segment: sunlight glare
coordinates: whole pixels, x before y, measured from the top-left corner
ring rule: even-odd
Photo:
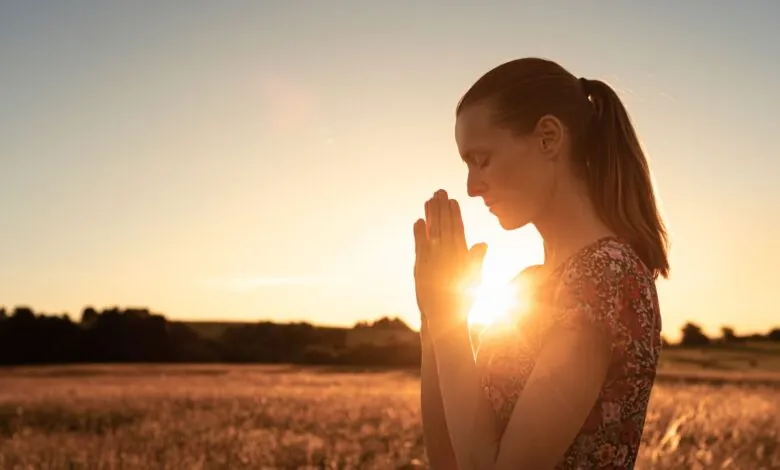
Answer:
[[[516,304],[518,300],[514,291],[509,283],[500,284],[494,283],[484,283],[476,288],[474,294],[476,296],[474,304],[469,314],[469,324],[488,325],[498,320],[506,317]]]
[[[544,260],[541,239],[537,231],[530,226],[513,232],[506,232],[499,228],[487,230],[495,225],[488,223],[481,224],[475,223],[475,240],[488,240],[489,248],[482,267],[482,281],[480,285],[470,290],[475,300],[468,317],[468,324],[486,326],[508,317],[508,313],[521,314],[528,306],[528,287],[521,285],[516,277],[521,270],[529,266],[541,264]]]

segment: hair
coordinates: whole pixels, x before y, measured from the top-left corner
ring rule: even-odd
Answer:
[[[546,115],[554,115],[565,125],[572,137],[572,162],[575,173],[584,179],[598,216],[618,236],[628,241],[655,278],[659,276],[669,277],[668,234],[657,206],[648,162],[627,111],[615,91],[603,81],[579,79],[555,62],[538,58],[522,58],[499,65],[477,80],[458,103],[456,116],[466,107],[486,99],[493,108],[495,123],[522,135],[532,132],[540,119]]]

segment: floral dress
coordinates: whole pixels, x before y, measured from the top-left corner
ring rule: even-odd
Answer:
[[[620,469],[633,468],[640,443],[649,399],[655,377],[661,345],[661,320],[654,278],[628,243],[616,237],[605,237],[585,247],[558,268],[545,279],[541,279],[533,268],[527,269],[515,279],[519,282],[527,282],[531,288],[526,310],[513,312],[507,324],[494,323],[481,334],[477,358],[482,386],[493,407],[501,434],[505,430],[514,407],[547,337],[559,328],[574,328],[587,324],[597,326],[611,337],[612,362],[598,398],[581,430],[557,465],[556,469]]]

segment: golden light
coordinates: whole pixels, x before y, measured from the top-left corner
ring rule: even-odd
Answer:
[[[500,318],[505,317],[512,308],[516,301],[513,297],[511,288],[507,285],[489,285],[484,283],[474,289],[475,301],[468,317],[470,324],[488,325]]]
[[[520,316],[529,306],[529,286],[522,285],[516,277],[526,267],[543,264],[544,260],[541,237],[531,225],[515,231],[505,231],[491,220],[486,220],[481,224],[476,220],[474,224],[474,239],[487,241],[489,248],[482,266],[482,283],[470,290],[475,300],[468,317],[469,324],[482,326],[486,326],[506,318],[509,313]]]
[[[472,291],[476,298],[468,317],[469,324],[486,326],[507,319],[510,313],[518,314],[523,312],[528,305],[528,298],[521,283],[506,281],[502,282],[496,281],[484,282]]]

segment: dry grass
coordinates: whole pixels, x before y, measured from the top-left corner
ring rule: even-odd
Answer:
[[[408,372],[353,373],[281,367],[239,366],[100,366],[2,370],[0,377],[0,469],[131,469],[354,468],[425,468],[419,411],[419,378]],[[704,385],[679,385],[659,383],[654,392],[637,468],[716,468],[745,469],[780,468],[780,391],[772,386]]]

